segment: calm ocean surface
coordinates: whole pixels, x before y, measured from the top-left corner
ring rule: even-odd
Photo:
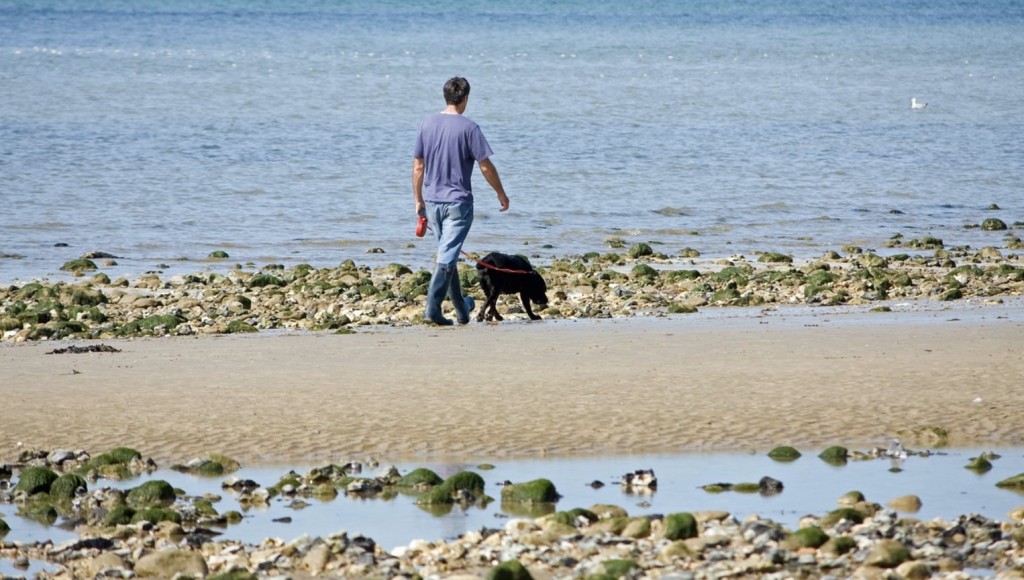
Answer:
[[[691,246],[710,258],[772,249],[810,258],[851,243],[877,249],[892,235],[941,237],[947,245],[1004,246],[1004,233],[964,228],[995,216],[1010,224],[1024,220],[1024,5],[1020,0],[823,2],[815,0],[743,2],[577,0],[439,3],[415,1],[0,0],[0,282],[58,276],[60,264],[93,250],[122,256],[108,274],[204,271],[239,263],[333,266],[349,258],[369,266],[395,262],[429,266],[432,246],[415,238],[410,184],[412,143],[419,119],[442,108],[441,85],[454,74],[468,77],[474,89],[467,114],[482,125],[512,201],[511,212],[499,215],[493,193],[477,173],[477,219],[466,250],[529,253],[541,264],[551,257],[606,249],[606,238],[654,242],[668,255]],[[230,265],[204,261],[214,249],[230,252]],[[924,110],[911,110],[910,97],[929,103]]]

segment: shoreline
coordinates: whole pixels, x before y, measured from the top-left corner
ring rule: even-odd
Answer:
[[[759,450],[787,444],[804,449],[835,444],[876,446],[898,436],[910,447],[1010,447],[1024,444],[1024,322],[1024,307],[1015,299],[1008,304],[962,307],[924,303],[884,314],[846,307],[819,310],[804,306],[706,312],[676,317],[476,324],[461,328],[363,327],[356,334],[283,333],[103,340],[119,353],[46,354],[73,341],[43,341],[0,345],[0,394],[4,401],[0,458],[11,460],[21,447],[108,449],[129,445],[165,465],[220,452],[251,466],[374,458],[382,462],[489,460]]]

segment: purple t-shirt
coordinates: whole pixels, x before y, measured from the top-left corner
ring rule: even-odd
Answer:
[[[472,202],[471,174],[475,163],[489,158],[493,153],[477,123],[462,115],[438,113],[428,117],[421,123],[415,143],[414,158],[423,158],[425,162],[423,197],[425,201],[440,202]]]

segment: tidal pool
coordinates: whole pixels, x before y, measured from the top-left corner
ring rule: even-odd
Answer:
[[[923,505],[917,513],[905,515],[925,520],[936,518],[950,519],[974,513],[1005,521],[1010,510],[1024,504],[1024,493],[996,487],[995,483],[1024,471],[1024,448],[946,449],[927,457],[911,456],[903,460],[883,459],[852,461],[837,467],[817,458],[818,451],[805,451],[803,457],[791,462],[774,461],[763,452],[678,455],[642,455],[623,457],[498,461],[491,470],[477,468],[486,461],[456,464],[440,463],[396,464],[402,475],[420,466],[432,469],[444,478],[465,469],[478,473],[487,481],[486,494],[496,499],[485,507],[453,508],[442,515],[415,505],[415,496],[401,494],[385,499],[340,495],[331,501],[307,500],[311,505],[302,509],[290,508],[291,498],[274,497],[267,508],[241,510],[233,492],[220,487],[226,477],[206,478],[163,469],[134,480],[119,482],[100,481],[90,486],[133,487],[150,479],[163,479],[191,495],[218,494],[223,499],[214,505],[221,513],[235,509],[246,515],[242,522],[218,530],[223,538],[257,544],[269,537],[290,541],[304,535],[325,536],[339,531],[367,536],[389,550],[416,539],[449,540],[471,530],[503,527],[508,518],[531,514],[501,505],[501,482],[522,482],[540,478],[552,480],[562,497],[552,509],[565,510],[601,503],[620,505],[633,515],[724,509],[741,519],[754,513],[795,529],[802,515],[823,515],[837,507],[836,499],[854,489],[883,506],[896,497],[911,494],[919,496]],[[56,545],[76,536],[58,524],[48,527],[19,516],[15,505],[0,505],[0,512],[12,529],[5,542],[52,540]],[[701,486],[714,483],[758,482],[765,475],[783,482],[783,492],[772,496],[736,492],[708,493]],[[253,480],[265,487],[273,485],[291,470],[302,475],[314,465],[246,467],[230,475]],[[639,469],[653,469],[658,479],[657,491],[646,494],[629,494],[618,483],[621,476]],[[969,459],[989,450],[1000,455],[989,472],[979,474],[964,468]],[[0,560],[0,574],[32,575],[11,567],[11,561]],[[375,475],[390,465],[385,463],[374,469],[365,468],[362,476]],[[594,481],[605,483],[604,487],[591,487]]]

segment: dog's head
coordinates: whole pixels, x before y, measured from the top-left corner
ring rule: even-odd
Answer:
[[[528,275],[528,282],[525,288],[525,295],[534,303],[544,305],[548,304],[548,299],[546,295],[547,288],[546,283],[542,276],[537,271],[531,271]]]

